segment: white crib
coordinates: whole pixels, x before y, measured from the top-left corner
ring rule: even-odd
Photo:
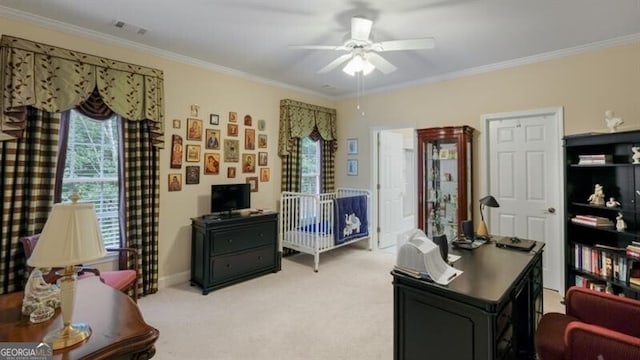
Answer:
[[[318,271],[320,253],[363,240],[368,240],[368,249],[372,250],[371,235],[371,209],[370,204],[371,194],[370,190],[347,188],[339,188],[333,193],[312,194],[292,192],[282,192],[280,200],[279,234],[280,250],[285,247],[314,256],[314,272]],[[336,244],[336,234],[334,234],[334,217],[336,209],[334,209],[334,199],[346,197],[361,196],[366,196],[366,207],[367,227],[366,236],[349,239],[342,243]]]

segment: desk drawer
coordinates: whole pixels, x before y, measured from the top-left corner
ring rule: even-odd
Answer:
[[[210,278],[213,284],[217,284],[229,280],[271,267],[275,267],[275,250],[273,245],[260,247],[250,251],[240,253],[214,257],[210,259],[210,267],[211,271]]]
[[[247,226],[239,229],[216,231],[212,232],[211,236],[212,242],[211,251],[211,255],[217,255],[247,249],[264,245],[274,244],[274,239],[276,239],[276,228],[275,223],[263,223],[261,224]]]

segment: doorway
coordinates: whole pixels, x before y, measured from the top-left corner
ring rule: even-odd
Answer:
[[[415,153],[415,128],[395,128],[393,129],[374,129],[372,133],[373,154],[375,154],[372,178],[373,205],[375,209],[374,225],[377,248],[392,252],[394,251],[398,235],[416,227],[416,218],[415,220],[417,190],[416,185],[417,167]]]
[[[497,198],[500,208],[486,208],[490,232],[497,235],[514,236],[541,241],[546,243],[543,255],[543,275],[544,287],[564,292],[564,234],[563,230],[564,198],[564,176],[562,162],[563,108],[550,108],[526,111],[493,114],[481,116],[483,130],[481,135],[482,151],[480,161],[485,166],[480,166],[481,193],[479,197],[490,194]]]

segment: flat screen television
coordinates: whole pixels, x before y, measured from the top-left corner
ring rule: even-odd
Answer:
[[[250,208],[250,184],[219,184],[211,186],[211,212],[214,213],[226,212],[228,216],[231,215],[233,211]]]

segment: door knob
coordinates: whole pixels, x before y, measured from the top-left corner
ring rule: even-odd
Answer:
[[[552,214],[555,213],[556,209],[552,207],[551,207],[547,209],[547,212]]]

